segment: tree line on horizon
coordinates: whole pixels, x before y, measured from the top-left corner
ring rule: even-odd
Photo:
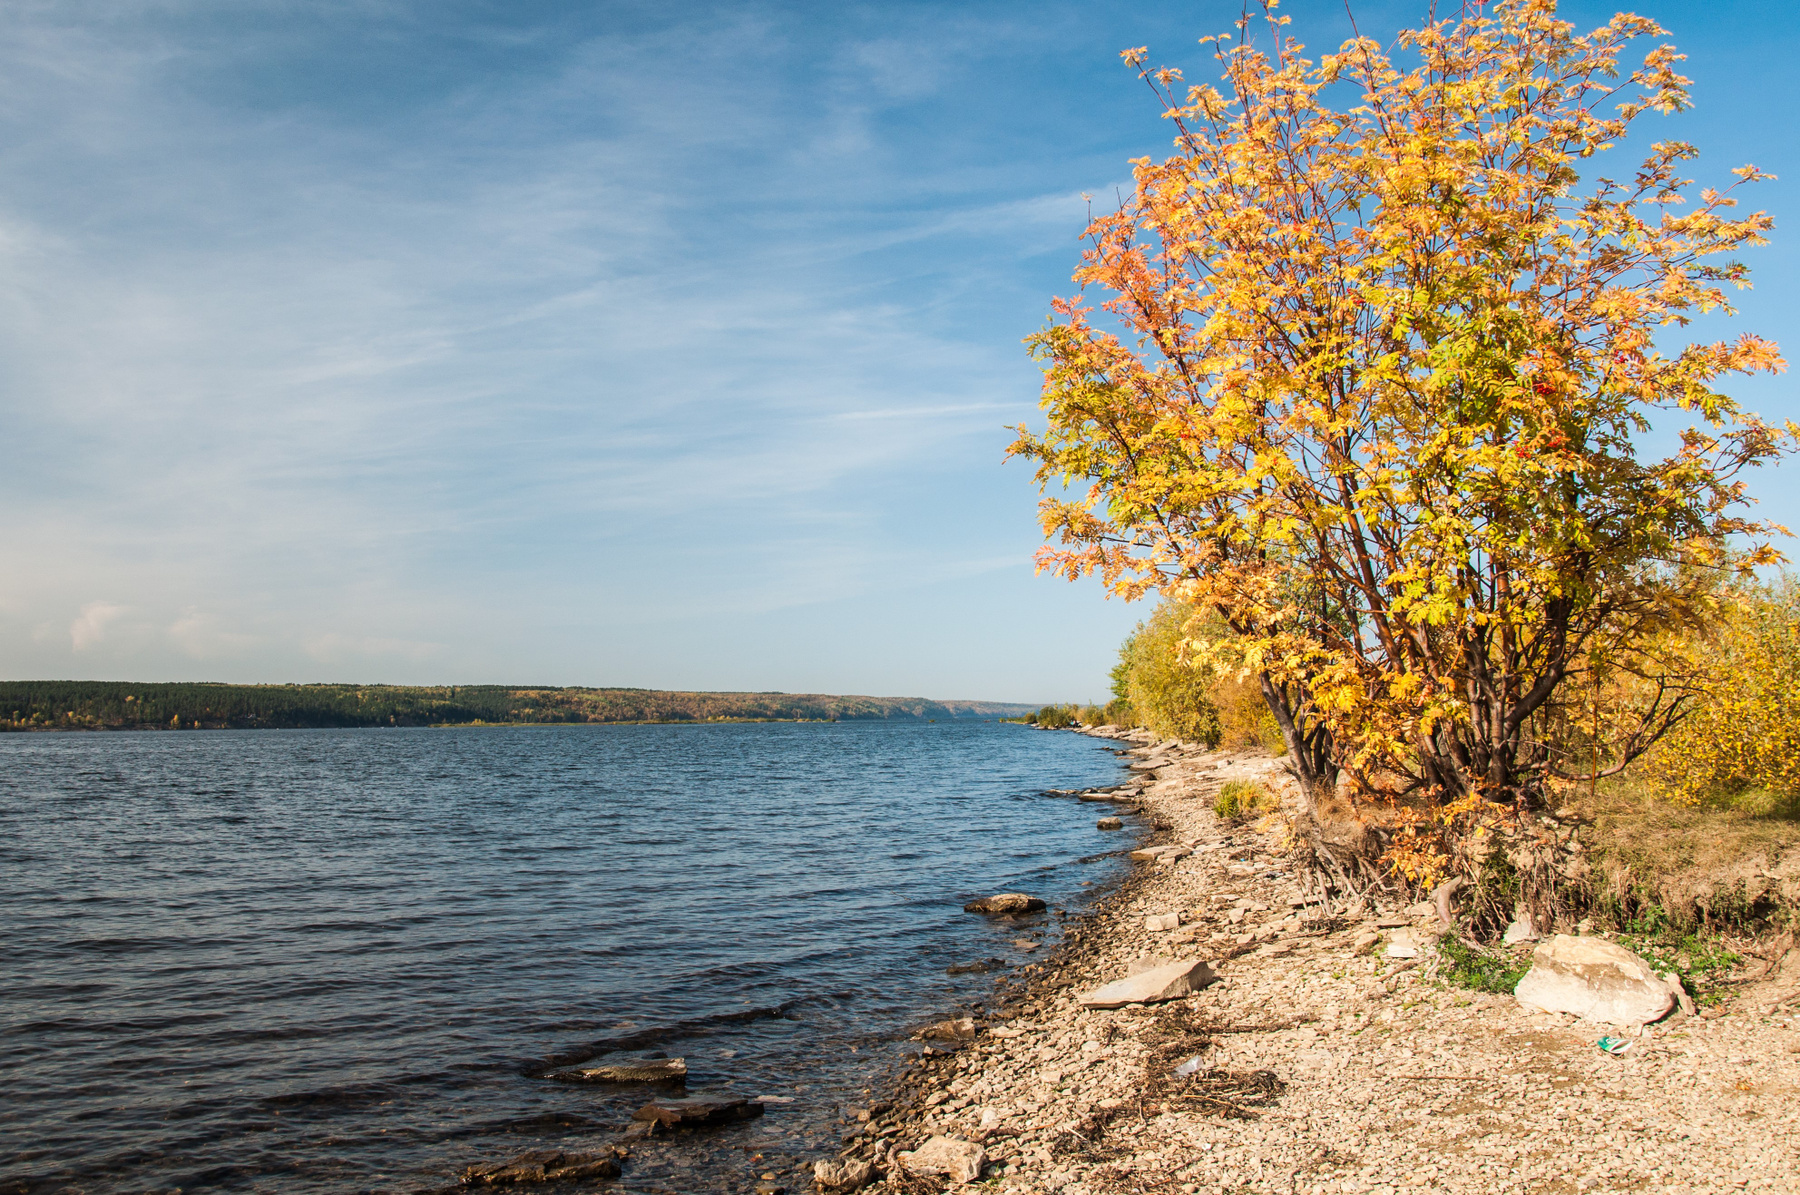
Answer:
[[[98,681],[0,681],[0,730],[280,729],[491,724],[675,723],[718,721],[944,720],[1009,716],[1030,707],[1002,703],[782,693],[724,693],[598,688],[320,684],[242,685],[218,683],[146,683]]]

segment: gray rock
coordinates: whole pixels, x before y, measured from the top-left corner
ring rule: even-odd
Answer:
[[[1678,1000],[1667,984],[1646,961],[1623,947],[1598,938],[1558,934],[1538,946],[1533,955],[1533,966],[1514,988],[1519,1004],[1543,1011],[1570,1013],[1590,1021],[1619,1026],[1641,1025],[1660,1019],[1676,1006]]]
[[[1146,916],[1145,923],[1146,929],[1158,932],[1166,932],[1179,929],[1181,924],[1181,916],[1178,912]]]
[[[868,1184],[874,1178],[875,1172],[873,1165],[868,1161],[844,1159],[840,1160],[822,1160],[814,1163],[814,1178],[821,1188],[837,1191],[852,1191]]]
[[[503,1162],[472,1165],[463,1172],[460,1179],[464,1185],[507,1185],[587,1178],[618,1178],[621,1166],[612,1154],[583,1154],[554,1149],[542,1149],[529,1152]]]
[[[1117,817],[1104,817],[1097,820],[1096,825],[1097,829],[1102,830],[1119,830],[1123,828],[1123,820]]]
[[[1081,997],[1081,1003],[1088,1008],[1115,1008],[1134,1003],[1154,1003],[1177,999],[1202,989],[1218,979],[1206,961],[1190,960],[1167,964],[1115,981]]]
[[[1505,945],[1513,945],[1525,941],[1535,941],[1537,937],[1528,914],[1516,919],[1509,924],[1503,934],[1502,941]]]
[[[734,1122],[754,1118],[763,1115],[764,1105],[745,1099],[686,1098],[654,1101],[638,1109],[632,1116],[633,1121],[652,1122],[666,1128],[688,1128]]]
[[[964,911],[973,913],[1014,915],[1042,911],[1046,906],[1044,900],[1021,893],[1002,893],[972,901],[964,906]]]
[[[578,1068],[553,1073],[550,1077],[564,1081],[625,1083],[632,1082],[684,1083],[687,1076],[687,1066],[684,1058],[668,1059],[641,1059],[592,1067]]]
[[[971,1183],[978,1180],[987,1155],[981,1145],[961,1139],[939,1136],[934,1136],[916,1150],[900,1152],[897,1157],[902,1167],[912,1173],[922,1175],[943,1175],[958,1183]]]

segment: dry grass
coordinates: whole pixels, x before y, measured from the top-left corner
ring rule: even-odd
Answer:
[[[1558,812],[1581,824],[1580,838],[1591,855],[1588,882],[1594,907],[1625,923],[1658,909],[1674,925],[1760,933],[1792,928],[1800,911],[1800,822],[1757,816],[1741,808],[1695,807],[1671,802],[1642,784],[1626,781],[1601,786],[1593,796],[1584,791],[1572,795]]]

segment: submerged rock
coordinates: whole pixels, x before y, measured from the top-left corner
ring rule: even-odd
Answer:
[[[1123,821],[1118,817],[1103,817],[1097,820],[1096,825],[1097,829],[1102,830],[1119,830],[1123,828]]]
[[[1596,1022],[1625,1027],[1653,1022],[1668,1014],[1678,1001],[1668,985],[1645,960],[1621,946],[1603,939],[1558,934],[1535,948],[1532,967],[1515,987],[1515,996],[1522,1005],[1545,1011],[1569,1013]]]
[[[565,1081],[588,1082],[633,1082],[684,1083],[687,1076],[687,1066],[683,1058],[667,1059],[646,1059],[554,1072],[550,1077]]]
[[[529,1152],[503,1162],[472,1165],[462,1173],[461,1182],[467,1186],[521,1184],[587,1178],[615,1179],[621,1174],[619,1162],[612,1154],[583,1154],[554,1149],[542,1149]]]
[[[1134,1003],[1157,1003],[1180,998],[1202,989],[1218,979],[1208,963],[1196,959],[1162,965],[1110,983],[1082,997],[1081,1002],[1085,1007],[1100,1009],[1115,1008]]]
[[[986,1161],[985,1149],[979,1144],[960,1139],[934,1135],[916,1150],[899,1152],[896,1156],[903,1168],[912,1173],[922,1175],[944,1175],[957,1182],[972,1183],[980,1178],[982,1168]]]
[[[964,906],[964,911],[973,913],[1014,915],[1042,911],[1047,907],[1043,900],[1023,893],[1002,893],[972,901]]]
[[[945,969],[946,975],[982,974],[1006,968],[1008,964],[1005,959],[997,957],[991,957],[967,963],[953,965]]]
[[[695,1097],[653,1101],[637,1110],[632,1117],[634,1121],[654,1123],[666,1128],[688,1128],[736,1122],[761,1116],[764,1112],[764,1104],[744,1099],[712,1099]]]
[[[966,1017],[939,1022],[921,1029],[915,1036],[927,1040],[971,1040],[977,1036],[978,1028],[973,1018]]]

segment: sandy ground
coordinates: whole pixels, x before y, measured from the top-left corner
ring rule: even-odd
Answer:
[[[1148,862],[1068,933],[1065,944],[971,1043],[926,1057],[904,1082],[895,1107],[859,1124],[845,1155],[885,1162],[935,1133],[983,1143],[989,1189],[1093,1195],[1115,1192],[1800,1192],[1799,1025],[1746,991],[1718,1009],[1644,1028],[1621,1056],[1600,1051],[1597,1038],[1621,1030],[1524,1010],[1509,996],[1480,995],[1439,983],[1432,953],[1400,960],[1367,940],[1378,919],[1410,916],[1398,907],[1331,919],[1306,902],[1278,847],[1278,830],[1220,823],[1210,808],[1221,784],[1232,777],[1256,778],[1295,797],[1275,760],[1166,745],[1136,746],[1143,816],[1161,826],[1151,842],[1184,844],[1193,852],[1173,861]],[[1221,981],[1180,1001],[1108,1011],[1084,1010],[1077,998],[1146,956],[1214,960]],[[884,1186],[923,1192],[946,1184],[896,1173]],[[1146,916],[1182,912],[1180,931],[1148,931]],[[1173,1067],[1197,1056],[1197,1075],[1175,1081]],[[1433,920],[1420,909],[1411,917],[1424,932]]]

